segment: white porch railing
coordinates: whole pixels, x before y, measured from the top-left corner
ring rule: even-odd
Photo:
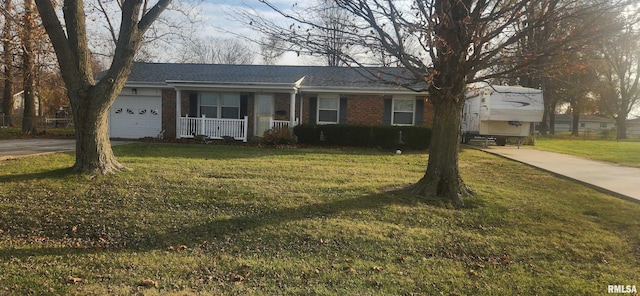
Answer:
[[[270,118],[270,128],[289,128],[290,122],[291,121],[285,120],[275,120],[272,118]],[[297,118],[294,123],[294,126],[297,126],[299,121]]]
[[[202,117],[180,117],[180,125],[178,133],[180,138],[192,138],[196,135],[203,135],[213,139],[223,139],[223,137],[232,137],[236,140],[241,140],[247,143],[248,117],[246,116],[242,119],[227,119],[207,118],[203,115]]]

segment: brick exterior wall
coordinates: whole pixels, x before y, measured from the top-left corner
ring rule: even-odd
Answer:
[[[164,138],[168,139],[176,137],[176,106],[175,102],[176,98],[176,94],[175,90],[171,89],[162,89],[162,128],[164,131]]]
[[[428,99],[427,97],[421,97],[425,100],[424,107],[424,126],[426,126],[431,127],[433,123],[434,112],[433,105]]]
[[[290,106],[289,108],[290,102],[290,94],[286,94],[280,93],[274,96],[274,108],[275,114],[274,119],[277,120],[289,120]]]
[[[384,108],[384,99],[392,97],[390,96],[375,96],[353,95],[351,96],[342,96],[343,98],[347,98],[347,124],[368,125],[380,125],[382,124]]]
[[[384,109],[384,99],[389,99],[393,97],[389,95],[345,95],[341,98],[347,98],[347,124],[372,125],[382,125]],[[162,127],[165,132],[165,138],[176,138],[176,112],[175,107],[176,91],[172,89],[162,89]],[[289,111],[290,94],[286,93],[278,93],[274,95],[274,108],[275,114],[274,119],[279,120],[289,120]],[[251,139],[254,133],[255,118],[254,114],[255,106],[254,93],[241,93],[248,96],[247,108],[248,124],[248,134]],[[318,97],[316,95],[303,94],[305,95],[297,95],[295,113],[296,118],[300,117],[300,98],[303,98],[302,123],[309,123],[309,97]],[[431,103],[424,97],[425,101],[424,108],[424,126],[431,126],[433,118],[433,108]],[[189,113],[189,95],[194,92],[188,91],[182,91],[181,104],[181,117]]]
[[[344,95],[340,98],[347,98],[347,124],[370,125],[383,125],[384,105],[384,100],[393,98],[391,95]],[[433,119],[433,107],[426,97],[416,97],[417,99],[421,98],[425,100],[424,107],[424,126],[431,126]],[[309,98],[318,96],[316,95],[303,94],[303,116],[302,123],[309,124]],[[296,117],[299,117],[299,99],[298,97],[296,109]]]

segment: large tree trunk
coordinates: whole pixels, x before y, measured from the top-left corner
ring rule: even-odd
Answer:
[[[24,108],[22,124],[22,134],[35,134],[37,125],[36,101],[35,86],[35,60],[36,56],[33,36],[34,26],[34,13],[33,0],[24,0],[24,6],[25,12],[23,24],[22,40],[23,46],[23,83],[24,90],[23,94],[24,102]]]
[[[539,131],[541,135],[546,136],[547,134],[550,118],[550,114],[548,106],[548,105],[545,101],[544,106],[544,108],[542,120],[540,123],[539,127]]]
[[[144,33],[172,0],[158,0],[156,4],[149,8],[146,2],[138,0],[121,1],[121,23],[113,60],[110,68],[99,82],[94,81],[85,22],[85,8],[82,0],[64,0],[63,10],[65,24],[64,29],[57,15],[53,0],[36,0],[44,26],[54,47],[70,100],[76,128],[76,162],[74,166],[75,171],[93,174],[105,174],[123,170],[124,166],[117,162],[112,151],[108,133],[108,110],[125,84],[130,73],[135,54],[139,48]]]
[[[558,101],[558,100],[559,99],[555,98],[551,100],[550,105],[549,112],[550,110],[549,117],[549,132],[551,135],[555,135],[555,131],[556,113],[555,114]]]
[[[13,75],[13,59],[14,47],[11,41],[12,22],[8,20],[12,17],[13,6],[11,0],[5,0],[4,6],[5,20],[2,33],[3,45],[3,50],[2,57],[4,66],[3,81],[4,79],[3,98],[4,124],[9,126],[13,126],[13,113],[15,109],[13,95]]]
[[[432,92],[430,98],[434,105],[434,117],[429,152],[428,166],[424,176],[411,188],[413,192],[430,199],[438,197],[444,197],[453,203],[456,207],[460,207],[464,206],[464,198],[473,194],[473,191],[465,184],[460,176],[458,168],[459,141],[459,137],[452,136],[453,133],[459,135],[461,126],[461,117],[464,104],[464,87],[462,91],[458,90],[446,90]]]
[[[616,139],[619,140],[627,139],[627,127],[626,116],[618,116],[614,119],[616,119]]]
[[[467,51],[472,38],[466,21],[469,16],[469,1],[438,0],[434,5],[439,22],[434,29],[436,37],[435,47],[438,56],[432,57],[434,64],[432,70],[434,74],[429,92],[434,108],[434,114],[427,169],[422,179],[412,187],[412,191],[428,198],[442,197],[451,202],[457,207],[464,207],[464,197],[473,194],[472,190],[464,184],[458,170],[459,140],[463,107],[465,99],[467,76],[472,71],[466,61]]]
[[[73,169],[77,172],[86,172],[92,174],[105,174],[114,173],[127,169],[123,165],[118,162],[115,157],[112,150],[108,130],[108,109],[111,103],[105,104],[97,104],[96,101],[103,102],[112,100],[99,99],[100,94],[94,95],[88,94],[83,97],[71,98],[75,126],[76,138],[76,160]],[[79,96],[83,95],[82,91]]]
[[[579,111],[576,109],[578,108],[573,108],[572,115],[572,136],[579,137]]]

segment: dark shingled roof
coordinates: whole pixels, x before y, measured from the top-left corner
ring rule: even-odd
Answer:
[[[606,123],[616,122],[612,119],[595,115],[591,115],[581,114],[579,118],[581,122],[608,122]],[[561,121],[571,121],[572,119],[573,118],[571,114],[556,114],[555,116],[555,120],[556,122]]]
[[[425,89],[424,83],[414,83],[410,72],[402,68],[390,68],[376,67],[358,68],[315,66],[284,66],[262,65],[230,65],[208,64],[170,63],[134,63],[128,82],[133,83],[164,83],[168,81],[191,82],[205,82],[231,84],[293,84],[304,76],[303,87],[366,88],[397,89],[399,84],[409,84],[412,88]]]

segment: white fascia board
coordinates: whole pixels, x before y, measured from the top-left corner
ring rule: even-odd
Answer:
[[[130,81],[126,82],[124,87],[133,88],[171,88],[166,83],[156,82],[143,82]]]
[[[296,91],[294,83],[228,83],[212,82],[190,81],[166,81],[167,85],[176,88],[182,89],[210,91],[213,90],[238,91],[245,91],[250,90],[258,92],[284,92],[288,93]]]
[[[420,96],[424,96],[428,95],[428,91],[423,91],[419,92],[406,89],[402,88],[342,88],[320,87],[306,87],[302,86],[300,89],[300,92],[305,93],[329,93],[346,94],[381,95],[379,94],[388,95],[403,95]]]

